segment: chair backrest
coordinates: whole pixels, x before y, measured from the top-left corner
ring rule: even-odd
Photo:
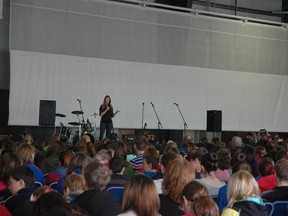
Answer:
[[[43,186],[41,182],[35,181],[34,184],[34,190],[38,188]]]
[[[287,216],[288,214],[288,201],[277,201],[273,202],[273,204],[274,207],[273,214],[271,215],[276,216]]]
[[[108,188],[105,190],[109,192],[119,201],[122,201],[124,189],[124,187],[117,186],[113,186]]]
[[[49,186],[49,188],[53,189],[53,190],[57,191],[57,186],[58,182],[52,182]]]
[[[265,206],[267,210],[268,214],[268,216],[272,216],[273,215],[274,207],[273,203],[269,202],[265,202]]]

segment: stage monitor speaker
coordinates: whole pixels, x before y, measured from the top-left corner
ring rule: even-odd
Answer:
[[[222,128],[222,111],[218,110],[208,110],[207,113],[207,131],[220,132],[221,132]]]
[[[46,100],[40,100],[39,118],[39,125],[48,126],[55,126],[55,122],[56,106],[56,101]]]

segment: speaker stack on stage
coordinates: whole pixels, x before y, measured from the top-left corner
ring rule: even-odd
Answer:
[[[222,111],[220,110],[208,110],[207,113],[207,131],[216,132],[221,132],[222,130]]]
[[[39,117],[39,125],[46,126],[55,126],[56,107],[56,101],[48,100],[40,100]]]

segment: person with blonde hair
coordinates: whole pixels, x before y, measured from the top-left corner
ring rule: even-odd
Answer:
[[[35,147],[29,144],[25,143],[22,143],[16,150],[16,155],[18,156],[21,165],[26,166],[33,171],[35,178],[35,182],[39,182],[43,185],[45,184],[44,175],[42,171],[34,164],[34,160],[36,152],[37,151]]]
[[[132,176],[130,180],[126,184],[123,196],[122,209],[123,213],[118,215],[119,216],[161,216],[158,212],[160,208],[160,204],[159,197],[157,193],[156,188],[153,182],[149,177],[144,175],[138,174],[139,175]]]
[[[83,176],[75,173],[71,173],[71,174],[67,176],[62,185],[62,186],[64,193],[64,198],[66,198],[66,201],[70,202],[74,200],[77,196],[83,193],[85,189],[84,178]]]
[[[103,149],[101,150],[97,153],[96,153],[95,157],[94,157],[97,162],[107,165],[109,167],[110,165],[109,164],[112,157],[111,151],[109,150]]]
[[[220,216],[232,216],[237,215],[242,216],[240,215],[251,216],[258,216],[268,215],[265,205],[260,196],[260,190],[257,183],[255,179],[249,172],[245,171],[239,171],[234,173],[229,180],[227,193],[228,199],[228,206],[224,210]]]
[[[184,213],[178,208],[182,200],[181,192],[185,185],[189,182],[195,179],[195,171],[191,163],[186,160],[180,159],[175,159],[170,161],[166,169],[163,178],[162,188],[163,194],[159,194],[161,204],[160,211],[159,211],[161,215],[170,216],[180,215]]]

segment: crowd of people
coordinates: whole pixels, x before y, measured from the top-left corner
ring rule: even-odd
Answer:
[[[73,145],[67,143],[57,134],[53,134],[45,140],[33,140],[33,135],[25,133],[17,143],[8,139],[0,142],[1,153],[0,160],[0,215],[7,216],[29,215],[34,216],[50,215],[117,216],[191,216],[268,215],[268,209],[265,203],[281,200],[288,200],[288,141],[276,135],[272,136],[265,130],[260,130],[258,134],[248,134],[244,137],[234,136],[229,143],[223,143],[215,136],[209,144],[207,138],[203,137],[200,143],[194,143],[191,135],[186,135],[181,143],[176,143],[170,139],[167,143],[156,145],[144,135],[136,136],[134,140],[112,141],[108,139],[96,140],[89,134],[84,134],[80,140]]]

